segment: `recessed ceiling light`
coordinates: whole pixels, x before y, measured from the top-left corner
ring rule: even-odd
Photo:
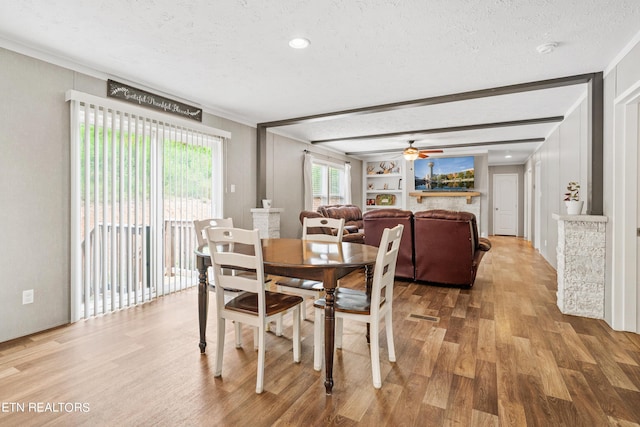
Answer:
[[[295,49],[302,49],[306,48],[310,45],[310,41],[308,39],[304,38],[294,38],[289,41],[289,46]]]
[[[550,42],[548,43],[542,44],[538,46],[537,47],[536,49],[538,53],[543,54],[547,54],[553,52],[558,45],[558,43],[554,42]]]
[[[508,158],[506,159],[511,158],[512,158],[512,155],[508,154],[504,156],[506,157],[504,158]]]

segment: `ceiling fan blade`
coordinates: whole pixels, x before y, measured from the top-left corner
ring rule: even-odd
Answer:
[[[428,155],[422,152],[421,151],[418,155],[419,160],[420,159],[424,159],[429,157]]]
[[[443,150],[439,149],[435,149],[431,150],[420,150],[420,153],[443,153]]]

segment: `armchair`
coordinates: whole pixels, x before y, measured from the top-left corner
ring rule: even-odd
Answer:
[[[491,242],[487,239],[478,237],[476,218],[473,213],[441,210],[432,210],[414,213],[415,268],[415,280],[444,284],[473,286],[478,267],[483,256],[491,247]]]

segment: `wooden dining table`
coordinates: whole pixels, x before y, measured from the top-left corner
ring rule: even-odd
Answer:
[[[300,278],[322,282],[326,293],[325,318],[325,388],[327,394],[331,394],[333,386],[333,366],[335,321],[334,310],[334,292],[339,279],[358,269],[365,268],[367,290],[370,289],[378,248],[363,244],[346,242],[338,243],[316,242],[308,240],[294,239],[266,238],[262,240],[263,261],[265,274]],[[205,246],[199,248],[195,251],[199,273],[198,308],[199,312],[200,348],[201,353],[205,353],[208,304],[208,288],[207,271],[211,264],[209,248]]]

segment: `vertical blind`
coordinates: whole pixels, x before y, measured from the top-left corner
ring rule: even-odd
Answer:
[[[222,140],[231,134],[179,119],[173,120],[151,111],[70,90],[66,99],[71,102],[72,284],[72,321],[120,309],[148,301],[160,295],[180,290],[198,284],[193,250],[197,247],[192,220],[222,216]]]

